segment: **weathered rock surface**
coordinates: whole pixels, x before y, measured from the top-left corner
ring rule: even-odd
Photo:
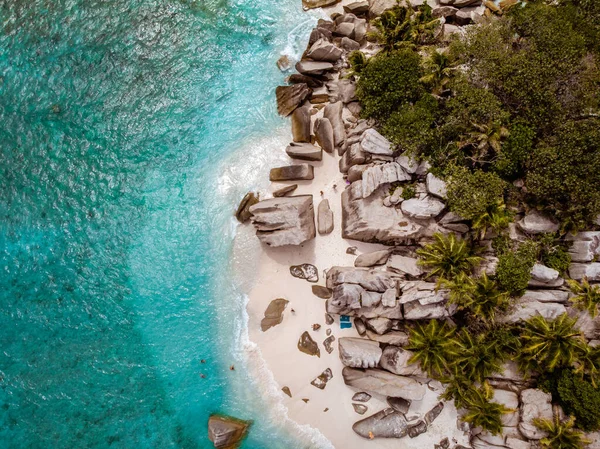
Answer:
[[[306,75],[321,75],[328,71],[333,70],[333,65],[328,62],[322,62],[306,60],[302,60],[297,63],[295,67],[297,71],[301,74]]]
[[[312,91],[305,83],[300,83],[289,86],[278,86],[276,89],[276,95],[278,107],[278,113],[283,116],[288,116],[300,105],[308,98]]]
[[[402,202],[401,207],[403,213],[410,217],[417,219],[424,219],[433,218],[439,215],[445,207],[445,204],[431,196],[426,196],[423,198],[413,198]]]
[[[435,18],[439,18],[443,17],[446,18],[454,16],[458,10],[459,9],[451,6],[440,6],[432,9],[432,16]]]
[[[375,438],[401,438],[407,435],[407,430],[408,426],[405,416],[391,408],[388,408],[355,423],[352,428],[359,435],[364,438],[370,439]]]
[[[446,198],[447,194],[447,187],[446,182],[430,173],[428,173],[426,179],[426,187],[428,192],[432,195],[442,199]]]
[[[332,353],[334,349],[333,346],[333,342],[335,341],[335,337],[332,335],[328,336],[323,342],[323,344],[325,348],[327,353]]]
[[[316,118],[314,125],[314,130],[315,138],[320,147],[325,151],[329,153],[333,152],[335,148],[333,129],[330,121],[326,118]]]
[[[273,197],[280,198],[278,197],[283,197],[290,193],[291,193],[297,189],[298,185],[299,184],[291,184],[293,185],[286,186],[281,188],[274,191],[273,192]]]
[[[256,229],[256,233],[261,242],[274,247],[289,245],[298,245],[315,237],[316,233],[314,221],[314,212],[312,195],[304,195],[302,196],[286,197],[263,200],[249,208],[252,215],[252,222]]]
[[[322,149],[313,145],[309,143],[300,143],[292,142],[287,146],[286,151],[288,156],[294,159],[312,161],[322,161]]]
[[[384,250],[376,251],[369,253],[365,253],[360,255],[355,259],[354,266],[357,267],[371,267],[385,264],[390,256],[390,250]]]
[[[297,164],[299,165],[294,165],[272,168],[270,171],[270,181],[282,181],[305,180],[310,180],[314,179],[314,169],[312,165],[306,164]]]
[[[525,232],[530,234],[551,233],[558,231],[560,225],[551,217],[534,210],[526,214],[524,218],[518,222],[518,226]]]
[[[302,352],[309,355],[314,356],[320,357],[320,351],[317,343],[315,342],[306,330],[301,336],[298,342],[298,349]]]
[[[380,360],[382,353],[378,343],[369,340],[357,338],[344,337],[339,339],[338,345],[339,347],[339,356],[342,363],[346,366],[354,368],[372,368],[376,367]]]
[[[332,377],[333,379],[333,374],[330,368],[327,368],[326,370],[311,382],[311,386],[312,385],[322,390],[325,389],[327,383]]]
[[[427,430],[427,425],[423,420],[419,420],[417,423],[413,424],[410,425],[407,430],[408,436],[411,438],[415,438],[420,435],[426,432]]]
[[[320,235],[325,235],[329,234],[333,231],[334,227],[333,213],[330,208],[328,199],[324,199],[319,203],[318,210],[318,231]]]
[[[416,277],[421,276],[424,272],[418,264],[418,259],[410,257],[399,255],[394,254],[389,258],[388,263],[388,268],[390,268],[401,273],[405,273],[411,276]]]
[[[462,26],[467,25],[473,23],[480,23],[485,12],[485,7],[481,6],[473,6],[461,8],[455,13],[454,18],[455,23]]]
[[[385,11],[392,8],[397,4],[397,0],[371,0],[370,3],[369,12],[372,17],[379,16]]]
[[[552,398],[551,394],[542,391],[538,389],[527,389],[521,392],[521,413],[520,422],[518,426],[520,432],[527,438],[531,440],[538,440],[548,435],[537,428],[533,422],[536,419],[545,419],[552,420],[553,414],[551,402]]]
[[[360,0],[343,6],[344,11],[348,13],[351,13],[357,15],[363,14],[369,11],[369,4],[368,0]]]
[[[293,140],[295,142],[310,142],[311,138],[311,117],[308,106],[302,106],[294,110],[291,117]]]
[[[524,321],[538,314],[549,320],[553,320],[563,313],[566,313],[566,309],[563,304],[547,302],[541,302],[537,300],[527,299],[520,298],[515,305],[513,310],[507,315],[501,318],[501,321],[509,323],[515,323],[520,321]]]
[[[240,203],[235,213],[236,218],[239,222],[243,223],[251,218],[250,207],[259,202],[258,195],[253,192],[248,192],[243,198]]]
[[[354,394],[352,398],[352,401],[361,402],[368,402],[371,398],[372,396],[369,394],[365,392],[358,392]]]
[[[402,294],[400,298],[400,302],[406,304],[416,302],[423,306],[445,302],[449,296],[448,290],[442,289],[438,289],[435,283],[420,281],[412,281],[406,282],[402,285]]]
[[[381,186],[385,184],[389,184],[400,181],[407,181],[411,179],[411,176],[405,172],[403,168],[396,162],[389,162],[391,163],[381,164],[370,167],[363,171],[362,176],[362,181],[361,185],[362,189],[362,198],[367,198]]]
[[[371,331],[366,330],[366,335],[369,339],[380,342],[380,343],[389,344],[397,346],[404,346],[408,344],[409,338],[408,334],[406,332],[398,331],[392,331],[387,333],[383,335],[379,335]]]
[[[368,411],[368,407],[362,404],[352,404],[352,405],[354,409],[357,414],[363,415]]]
[[[279,324],[283,321],[283,313],[286,307],[287,307],[288,301],[282,298],[278,298],[271,301],[264,313],[264,317],[261,321],[261,330],[264,332],[273,327]]]
[[[420,400],[425,396],[426,386],[410,377],[398,376],[382,370],[376,369],[370,369],[364,370],[345,367],[342,372],[345,384],[354,388],[372,393],[379,394],[384,396],[399,397],[410,400]]]
[[[379,155],[391,156],[393,152],[390,142],[373,128],[368,128],[363,134],[360,143],[363,150],[368,153]]]
[[[382,293],[391,288],[396,288],[396,277],[387,272],[373,269],[364,269],[349,267],[342,267],[334,266],[327,273],[327,287],[332,288],[337,285],[346,283],[359,285],[365,289]]]
[[[591,262],[598,256],[600,256],[600,231],[590,231],[586,232],[580,232],[574,235],[568,235],[566,240],[570,241],[569,253],[573,262]]]
[[[569,270],[570,277],[576,280],[581,280],[585,277],[590,281],[596,282],[600,281],[600,263],[595,262],[593,263],[585,264],[575,263],[571,264]]]
[[[346,132],[343,120],[342,119],[343,104],[340,100],[338,102],[326,105],[324,109],[324,118],[328,119],[333,129],[334,143],[336,147],[340,146],[344,141],[346,137]]]
[[[432,424],[442,412],[444,407],[444,403],[443,402],[439,402],[431,409],[427,412],[426,413],[424,417],[424,420],[427,425],[428,426]]]
[[[216,415],[209,416],[208,427],[208,437],[211,442],[213,442],[215,448],[222,449],[233,449],[238,446],[238,445],[245,436],[251,423],[249,422],[226,416]]]
[[[409,359],[413,356],[412,352],[401,348],[397,346],[392,346],[390,345],[385,348],[382,354],[380,362],[381,367],[386,370],[398,375],[409,376],[416,376],[427,377],[427,375],[422,371],[417,363],[409,363]]]
[[[306,263],[303,264],[290,266],[290,274],[294,277],[301,279],[307,280],[309,282],[318,282],[319,279],[318,270],[314,265]]]
[[[339,60],[342,55],[343,51],[339,48],[330,42],[324,39],[320,39],[312,45],[305,56],[315,61],[327,62],[334,63]]]
[[[312,287],[312,293],[316,296],[323,299],[327,299],[331,297],[332,295],[332,290],[322,286],[314,285]]]
[[[407,413],[410,407],[411,403],[411,401],[398,397],[387,397],[386,400],[389,406],[400,413],[405,414]]]
[[[518,395],[514,392],[500,389],[494,389],[494,395],[491,401],[504,405],[508,409],[513,410],[512,412],[502,415],[502,420],[503,426],[508,427],[514,427],[518,426],[519,422],[519,399]]]
[[[304,9],[309,9],[320,8],[333,5],[337,3],[342,0],[302,0],[302,4]]]

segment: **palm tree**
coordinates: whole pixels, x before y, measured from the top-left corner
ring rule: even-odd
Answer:
[[[509,136],[509,130],[497,122],[491,122],[483,125],[471,122],[471,126],[475,129],[470,134],[469,139],[469,143],[475,145],[475,153],[472,158],[476,161],[482,161],[486,159],[492,149],[497,156],[501,150],[501,142]]]
[[[410,330],[409,341],[407,348],[414,352],[413,356],[409,359],[409,363],[420,363],[421,368],[425,371],[432,377],[439,377],[447,373],[451,362],[458,354],[458,346],[455,337],[455,328],[452,327],[435,319],[429,321],[427,325],[419,323]]]
[[[552,449],[582,449],[592,441],[585,439],[583,432],[574,429],[575,419],[572,415],[567,421],[560,422],[559,414],[555,412],[555,416],[553,420],[541,419],[535,419],[534,424],[541,430],[547,433],[548,436],[540,440],[541,447]]]
[[[446,401],[454,400],[455,408],[463,408],[466,406],[465,397],[469,395],[470,391],[473,387],[473,382],[465,377],[461,371],[454,365],[451,369],[452,374],[439,379],[445,384],[445,391],[440,395],[440,399]]]
[[[576,308],[587,311],[593,319],[598,315],[598,306],[600,303],[600,287],[590,285],[587,278],[584,277],[580,284],[574,280],[567,280],[570,291],[576,295],[570,299]]]
[[[479,239],[483,239],[489,229],[498,232],[508,227],[513,219],[512,213],[507,210],[503,200],[501,199],[487,207],[486,211],[479,216],[473,219],[472,224],[472,229],[476,230],[478,235]]]
[[[571,318],[565,313],[553,320],[548,320],[538,314],[526,321],[525,326],[521,334],[522,346],[519,356],[520,369],[525,373],[531,371],[550,372],[557,368],[573,366],[581,354],[585,352],[586,344],[579,330],[575,328],[576,319]]]
[[[477,382],[482,383],[488,377],[496,373],[502,372],[502,364],[506,356],[498,352],[495,347],[496,342],[487,338],[487,333],[474,334],[464,328],[458,335],[459,353],[454,362],[458,372],[462,373],[464,377],[472,382]]]
[[[348,55],[348,61],[351,68],[350,73],[346,76],[349,77],[355,75],[359,75],[364,69],[368,65],[368,60],[365,54],[359,50],[355,50]]]
[[[465,240],[457,239],[453,233],[446,236],[437,232],[434,236],[434,242],[426,245],[422,248],[416,251],[420,258],[419,264],[432,270],[428,276],[439,276],[449,280],[453,280],[462,273],[471,273],[474,267],[481,261],[480,257],[473,255],[472,249]]]
[[[474,315],[487,322],[493,322],[495,317],[496,311],[503,311],[507,310],[510,303],[510,297],[509,293],[500,291],[495,280],[490,279],[485,272],[480,278],[474,279],[463,272],[456,276],[456,278],[452,281],[441,279],[440,284],[445,288],[450,290],[449,302],[457,305],[459,309],[468,310]]]
[[[495,402],[491,402],[494,392],[493,388],[485,381],[480,388],[472,388],[464,398],[465,405],[467,412],[462,419],[474,427],[480,427],[494,435],[502,433],[502,415],[515,411],[507,408],[503,405]]]
[[[450,82],[453,69],[450,65],[450,59],[446,54],[441,52],[436,49],[425,62],[424,66],[427,74],[420,79],[421,82],[431,87],[433,95],[438,95],[445,90],[446,85]]]

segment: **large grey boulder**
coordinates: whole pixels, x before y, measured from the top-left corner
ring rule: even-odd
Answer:
[[[236,218],[239,222],[244,223],[251,218],[250,207],[255,204],[259,202],[259,199],[257,194],[253,192],[248,192],[243,198],[240,203],[235,213]]]
[[[250,209],[252,216],[252,222],[256,229],[256,233],[261,242],[274,247],[289,245],[298,245],[315,237],[314,211],[312,195],[275,198],[265,200],[253,205]]]
[[[382,354],[380,362],[382,368],[393,373],[398,375],[409,376],[427,377],[426,373],[422,371],[418,363],[409,363],[410,358],[413,356],[413,353],[400,347],[390,345],[385,348]]]
[[[500,321],[507,323],[516,323],[520,321],[525,321],[534,316],[539,314],[548,320],[554,319],[567,311],[564,305],[559,303],[543,302],[534,299],[524,298],[519,298],[510,313],[500,318]]]
[[[376,251],[359,255],[355,260],[354,265],[356,267],[371,267],[385,264],[390,256],[390,250],[386,249],[384,250]]]
[[[504,405],[508,409],[513,410],[509,413],[502,415],[502,420],[503,426],[508,427],[516,427],[519,423],[519,399],[518,395],[514,392],[500,389],[494,389],[494,395],[491,401]]]
[[[309,143],[300,143],[292,142],[286,148],[286,152],[288,156],[294,159],[300,160],[313,161],[322,161],[322,149],[313,145]]]
[[[600,256],[600,231],[589,231],[585,232],[580,232],[574,235],[568,235],[566,239],[570,242],[569,253],[573,262],[591,262],[598,256]]]
[[[532,210],[525,215],[525,217],[518,222],[518,226],[525,232],[530,234],[553,233],[559,230],[559,223],[551,217],[545,214],[543,214],[535,210]]]
[[[306,54],[307,58],[309,58],[315,61],[320,61],[334,63],[339,60],[343,52],[342,50],[330,42],[324,39],[320,39],[312,45]]]
[[[379,16],[385,11],[392,8],[399,3],[395,0],[370,0],[370,4],[369,11],[371,17]]]
[[[550,420],[554,417],[551,402],[552,398],[551,394],[542,391],[538,389],[527,389],[521,392],[521,413],[520,422],[518,426],[520,432],[527,438],[531,440],[539,440],[548,435],[543,431],[539,430],[534,424],[534,420],[539,419],[546,419]]]
[[[208,427],[208,437],[211,442],[213,442],[215,448],[220,449],[232,449],[236,447],[245,436],[251,423],[249,422],[226,416],[216,415],[209,416]]]
[[[315,138],[319,146],[325,151],[329,153],[333,152],[335,148],[333,129],[330,121],[326,118],[316,118],[314,125],[314,130]]]
[[[325,235],[329,234],[333,231],[334,225],[333,217],[333,213],[330,208],[328,200],[324,199],[319,203],[318,210],[318,231],[320,235]]]
[[[342,374],[345,384],[361,391],[365,391],[385,396],[400,397],[410,400],[422,400],[426,391],[426,386],[413,378],[395,375],[383,370],[375,369],[369,369],[365,370],[346,367],[342,370]]]
[[[438,304],[444,302],[449,298],[449,291],[445,289],[439,289],[437,285],[434,283],[422,281],[410,281],[404,283],[401,285],[402,293],[400,300],[401,303],[406,304],[413,302],[417,302],[425,307],[425,305]]]
[[[335,4],[339,2],[341,0],[302,0],[302,4],[304,9],[309,9],[320,8],[330,6]]]
[[[417,219],[427,219],[436,217],[444,210],[445,204],[439,200],[431,196],[426,196],[423,198],[413,198],[402,202],[401,207],[403,213],[410,217]]]
[[[343,267],[333,266],[327,273],[326,279],[327,287],[332,289],[336,286],[342,284],[356,284],[367,290],[383,293],[392,288],[396,288],[397,284],[397,277],[387,272],[374,269],[365,269],[350,267]]]
[[[392,330],[393,324],[392,319],[381,317],[371,319],[366,320],[365,324],[367,329],[377,334],[382,335]],[[364,299],[363,304],[364,306]]]
[[[296,109],[292,114],[291,120],[292,126],[293,142],[311,142],[311,117],[308,106],[303,106]]]
[[[342,103],[347,104],[353,101],[356,101],[356,85],[353,81],[346,79],[342,79],[337,82],[338,94],[338,98]]]
[[[360,309],[362,306],[361,300],[362,294],[365,290],[359,285],[353,284],[339,284],[334,287],[330,303],[334,306],[346,309]]]
[[[366,439],[381,438],[401,438],[407,435],[407,431],[408,425],[405,416],[392,408],[388,408],[355,423],[352,427],[355,433]]]
[[[343,337],[338,340],[339,350],[339,356],[343,365],[354,368],[375,368],[378,364],[381,358],[382,352],[378,343],[370,340],[358,338]]]
[[[291,113],[309,97],[312,91],[305,83],[299,83],[289,86],[278,86],[276,89],[276,93],[278,113],[283,116],[287,116]]]
[[[433,173],[428,173],[426,179],[426,186],[427,190],[430,194],[439,198],[445,199],[447,195],[447,187],[446,182],[432,174]]]
[[[393,150],[390,142],[373,128],[368,128],[363,134],[360,142],[363,150],[368,153],[379,155],[391,156],[393,154]]]
[[[342,119],[343,104],[340,100],[338,102],[326,105],[323,112],[324,118],[328,119],[331,124],[333,130],[334,142],[336,147],[340,146],[344,141],[346,137],[346,132],[343,120]]]
[[[321,75],[328,71],[333,70],[333,64],[326,62],[322,62],[306,60],[302,60],[297,63],[295,67],[297,71],[301,74],[306,75]]]
[[[362,197],[367,198],[381,186],[385,184],[389,184],[400,181],[407,181],[411,179],[411,176],[405,172],[403,168],[396,162],[391,162],[389,163],[381,164],[370,167],[363,171],[362,176],[362,181],[361,185],[362,189]]]
[[[585,277],[590,281],[596,282],[600,281],[600,263],[596,262],[587,264],[575,263],[571,264],[569,270],[570,277],[576,280],[581,280]]]
[[[306,164],[299,164],[295,165],[272,168],[270,171],[270,175],[269,179],[274,182],[281,181],[304,180],[310,180],[314,179],[314,169],[312,165]]]
[[[388,261],[388,268],[398,272],[407,274],[411,276],[416,277],[421,276],[424,272],[418,264],[418,260],[415,258],[395,254],[390,257]]]
[[[569,295],[568,291],[556,290],[526,290],[524,294],[520,299],[522,301],[533,301],[557,303],[564,303],[568,301]]]

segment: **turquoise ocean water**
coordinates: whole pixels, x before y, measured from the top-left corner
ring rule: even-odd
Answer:
[[[274,63],[282,50],[299,52],[315,19],[302,12],[299,0],[0,0],[0,448],[210,448],[205,429],[209,414],[219,412],[255,420],[244,449],[319,447],[291,434],[270,411],[271,403],[250,377],[238,352],[243,332],[244,299],[232,286],[229,262],[233,235],[232,211],[250,180],[234,178],[238,174],[267,170],[260,158],[266,147],[252,144],[289,125],[276,115],[273,91],[283,78]]]

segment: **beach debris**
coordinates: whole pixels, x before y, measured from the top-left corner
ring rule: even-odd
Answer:
[[[200,362],[201,363],[203,364],[206,363],[205,359],[201,359]]]
[[[321,327],[321,325],[317,323],[316,323],[312,325],[312,330],[314,331],[318,331]]]
[[[264,313],[264,317],[261,321],[261,330],[264,332],[273,327],[279,324],[283,321],[283,313],[289,302],[285,299],[281,298],[278,298],[271,301],[268,306]]]
[[[235,213],[235,216],[239,222],[244,223],[251,218],[250,207],[255,204],[259,203],[259,199],[258,194],[252,192],[248,192],[243,198],[240,203]]]
[[[222,415],[213,415],[209,417],[208,426],[208,437],[211,442],[213,442],[215,448],[219,449],[224,448],[235,448],[245,437],[251,424],[251,421],[246,421],[231,417]]]
[[[352,398],[352,401],[361,402],[368,402],[371,398],[372,396],[369,394],[365,392],[358,392],[354,394]]]
[[[332,334],[332,331],[329,327],[326,331],[326,335],[329,336]]]
[[[278,67],[280,71],[285,72],[291,69],[291,62],[288,56],[286,55],[282,55],[277,61],[277,67]]]
[[[312,385],[322,390],[325,389],[327,383],[333,376],[332,372],[330,368],[325,369],[320,375],[311,382],[311,386]]]
[[[378,265],[382,265],[386,263],[390,255],[390,250],[387,249],[385,250],[376,251],[359,255],[355,260],[354,265],[356,267],[370,267]]]
[[[292,396],[290,388],[288,386],[284,386],[283,388],[282,386],[282,391],[291,398]]]
[[[363,415],[368,411],[368,407],[362,404],[355,404],[353,403],[352,405],[354,409],[354,411],[358,414]]]
[[[313,340],[307,330],[301,336],[298,342],[297,346],[300,351],[308,355],[320,357],[320,351],[317,343]]]
[[[311,264],[305,263],[303,264],[290,266],[290,274],[295,277],[300,279],[304,279],[310,282],[318,282],[319,278],[318,271],[316,267]]]
[[[291,193],[297,189],[298,185],[299,184],[291,184],[293,185],[286,186],[281,188],[274,191],[273,192],[273,197],[283,197],[290,193]]]
[[[332,345],[335,340],[335,336],[331,335],[323,341],[323,344],[327,352],[328,353],[332,353],[334,349]]]
[[[229,369],[232,371],[236,370],[235,369],[234,365],[231,365]]]
[[[302,402],[303,400],[306,404],[307,402],[308,404],[309,400],[308,398],[302,398]]]
[[[317,285],[313,285],[312,288],[312,293],[316,296],[323,299],[327,299],[331,298],[332,294],[332,290],[331,290],[326,287],[321,286]]]

